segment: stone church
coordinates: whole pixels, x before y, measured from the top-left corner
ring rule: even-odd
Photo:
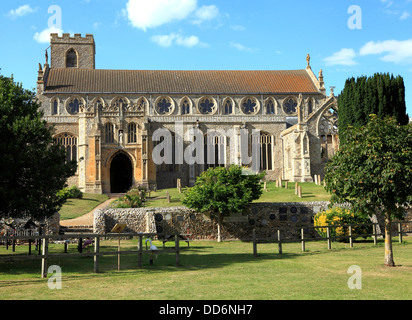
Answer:
[[[244,165],[245,155],[251,157],[251,147],[243,148],[257,142],[258,170],[265,171],[267,180],[284,179],[298,182],[313,181],[314,175],[323,175],[324,165],[333,154],[339,143],[337,124],[337,100],[332,91],[327,96],[321,69],[317,78],[311,68],[309,54],[306,59],[305,68],[296,70],[222,71],[205,70],[201,71],[115,70],[95,69],[95,43],[93,35],[67,34],[51,34],[50,58],[47,50],[45,65],[39,64],[37,87],[37,96],[46,121],[53,126],[55,141],[66,147],[68,160],[76,160],[78,164],[77,174],[70,179],[69,184],[78,186],[82,191],[90,193],[121,193],[136,185],[160,188],[175,187],[179,178],[183,187],[193,185],[198,175],[209,167],[226,166],[233,164]],[[162,145],[164,150],[159,153],[165,162],[154,161],[155,150]],[[195,130],[203,135],[190,141],[183,138]],[[187,161],[180,156],[183,150],[175,145],[183,145],[184,155],[189,154],[198,161]],[[200,141],[206,148],[193,150],[189,148]],[[239,133],[244,131],[251,133],[249,138]]]

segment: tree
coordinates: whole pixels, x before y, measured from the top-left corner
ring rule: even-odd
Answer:
[[[76,172],[77,162],[66,162],[66,152],[62,147],[54,143],[51,132],[52,128],[46,127],[46,122],[42,120],[42,115],[38,110],[40,106],[36,101],[34,92],[23,89],[21,85],[14,83],[12,78],[0,76],[0,212],[0,218],[12,218],[29,217],[40,219],[51,216],[59,210],[65,200],[56,193],[66,186],[66,180]]]
[[[346,129],[349,125],[357,127],[365,125],[369,120],[369,114],[375,114],[381,118],[392,116],[396,118],[399,124],[404,125],[408,124],[409,120],[409,116],[406,112],[405,95],[405,88],[403,78],[400,76],[394,77],[393,75],[376,73],[373,77],[366,77],[350,78],[346,80],[344,89],[338,97],[339,113],[339,127],[341,143],[345,143],[348,139],[346,137]]]
[[[340,145],[340,149],[325,167],[326,190],[331,193],[331,204],[349,202],[356,213],[358,211],[365,215],[372,216],[378,210],[383,211],[385,218],[385,266],[395,266],[392,248],[391,223],[393,219],[403,219],[404,206],[412,200],[412,125],[399,125],[394,117],[381,119],[376,115],[371,115],[369,121],[365,126],[357,128],[353,127],[348,127],[346,132],[347,136],[347,143]]]
[[[264,173],[258,174],[243,174],[242,168],[238,166],[233,165],[228,168],[220,167],[214,168],[210,168],[202,173],[197,179],[195,186],[191,188],[187,191],[183,200],[183,205],[200,212],[209,214],[211,218],[217,219],[218,225],[218,241],[221,242],[221,225],[224,217],[232,213],[238,213],[243,212],[252,201],[259,199],[263,192],[260,180],[264,177]]]

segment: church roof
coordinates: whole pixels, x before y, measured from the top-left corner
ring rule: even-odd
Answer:
[[[166,71],[158,70],[115,70],[91,69],[57,69],[51,68],[49,72],[44,93],[134,93],[189,94],[264,94],[319,93],[319,90],[306,70],[297,70],[283,71],[279,70],[271,71],[178,71],[170,70]]]

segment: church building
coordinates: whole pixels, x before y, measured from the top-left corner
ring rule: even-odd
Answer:
[[[314,175],[323,176],[324,165],[334,153],[339,143],[337,124],[337,99],[332,92],[327,96],[321,69],[317,77],[311,68],[309,54],[302,70],[260,70],[254,71],[204,70],[200,71],[142,70],[116,70],[96,69],[95,62],[96,49],[93,35],[51,34],[50,61],[46,50],[46,63],[38,67],[37,96],[46,121],[53,126],[55,140],[67,149],[67,160],[76,160],[78,164],[77,172],[69,181],[69,185],[77,185],[82,191],[90,193],[122,193],[134,186],[141,185],[157,189],[175,187],[179,178],[183,187],[194,185],[197,176],[209,167],[236,165],[250,165],[244,159],[253,158],[253,150],[257,150],[257,170],[266,172],[266,180],[286,179],[292,182],[312,182]],[[201,142],[204,148],[190,149]]]

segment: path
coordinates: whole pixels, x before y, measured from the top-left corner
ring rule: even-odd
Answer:
[[[99,205],[91,211],[88,213],[84,215],[77,218],[66,220],[64,220],[60,221],[60,226],[68,227],[79,226],[93,226],[94,212],[99,209],[103,209],[107,207],[115,200],[121,196],[122,195],[114,194],[109,194],[109,199]]]

